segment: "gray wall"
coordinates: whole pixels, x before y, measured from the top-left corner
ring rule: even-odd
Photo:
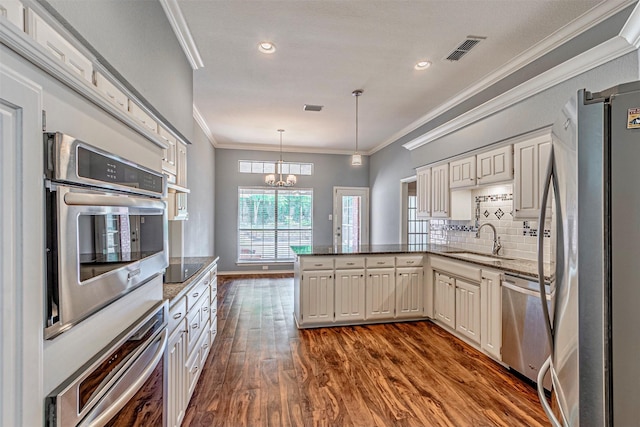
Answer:
[[[278,152],[262,152],[242,150],[216,149],[215,156],[215,185],[216,203],[215,207],[216,253],[220,258],[219,267],[220,271],[260,270],[261,266],[252,265],[246,266],[237,266],[237,213],[238,207],[237,194],[239,186],[264,186],[264,175],[254,174],[239,174],[238,169],[238,160],[277,160]],[[332,245],[332,222],[327,219],[333,210],[332,190],[334,186],[367,187],[369,174],[368,158],[363,157],[363,166],[355,167],[350,166],[350,156],[341,155],[290,153],[283,153],[284,161],[312,162],[314,166],[314,176],[298,176],[297,188],[314,188],[313,227],[314,245]],[[277,266],[269,266],[269,270],[292,269],[291,263]]]
[[[188,148],[187,158],[188,164],[188,185],[191,192],[188,196],[188,205],[189,219],[184,224],[184,256],[211,256],[215,255],[214,237],[215,187],[215,163],[216,151],[198,125],[194,122],[194,137],[191,144]]]
[[[399,141],[372,155],[370,159],[371,211],[372,219],[371,228],[372,244],[399,243],[400,214],[399,193],[401,179],[415,174],[414,168],[487,146],[491,144],[553,124],[558,112],[575,92],[583,87],[595,92],[625,82],[636,80],[640,78],[639,52],[637,51],[610,62],[528,98],[504,110],[410,152],[401,146],[404,141]]]
[[[83,38],[138,92],[181,133],[188,139],[192,138],[193,77],[191,68],[181,48],[158,0],[115,1],[111,0],[93,0],[89,1],[67,0],[48,0],[48,4]]]

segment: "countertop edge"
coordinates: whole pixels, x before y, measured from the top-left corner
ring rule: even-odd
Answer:
[[[185,281],[180,283],[163,283],[163,299],[169,301],[169,309],[171,309],[182,297],[188,293],[191,288],[205,276],[205,272],[209,271],[219,260],[219,256],[213,256],[209,257],[186,257],[183,259],[184,263],[203,263],[203,265],[195,274]]]

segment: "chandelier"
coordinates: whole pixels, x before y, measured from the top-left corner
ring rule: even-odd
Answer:
[[[276,174],[269,174],[265,176],[265,184],[270,186],[277,187],[288,187],[292,186],[296,184],[297,180],[296,176],[292,174],[287,175],[286,180],[283,180],[283,174],[282,145],[282,134],[284,131],[284,129],[280,129],[276,130],[280,133],[280,157],[276,164],[276,171],[279,175],[279,178],[276,182]]]
[[[355,121],[355,151],[351,158],[351,162],[352,166],[358,166],[362,165],[362,156],[358,152],[358,98],[363,94],[363,89],[353,90],[352,95],[356,98]]]

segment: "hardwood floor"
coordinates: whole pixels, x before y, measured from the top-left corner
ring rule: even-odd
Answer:
[[[539,426],[548,424],[533,387],[510,374],[505,368],[430,322],[418,322],[305,330],[296,330],[293,317],[293,278],[250,278],[219,282],[218,299],[218,335],[185,416],[183,426],[453,426]]]

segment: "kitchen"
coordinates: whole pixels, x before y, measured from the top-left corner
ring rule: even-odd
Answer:
[[[572,42],[519,74],[514,72],[514,80],[480,93],[469,112],[452,105],[436,120],[365,156],[362,167],[350,167],[350,153],[353,149],[353,91],[362,85],[360,137],[363,144],[371,138],[363,117],[377,95],[360,79],[344,89],[344,126],[348,128],[348,148],[342,155],[320,150],[301,152],[285,149],[285,160],[314,163],[314,176],[298,175],[298,188],[314,188],[313,245],[332,245],[334,232],[327,216],[333,213],[331,187],[370,187],[370,244],[398,244],[402,215],[398,195],[402,180],[415,175],[418,168],[467,154],[477,155],[494,143],[506,143],[511,139],[551,125],[567,100],[581,88],[597,91],[640,78],[638,50],[638,12],[636,2],[606,2],[611,8],[592,21],[592,31],[564,36]],[[195,89],[198,76],[184,54],[164,9],[180,5],[193,20],[194,11],[189,12],[190,2],[100,2],[89,5],[63,1],[37,2],[25,1],[20,4],[54,20],[48,23],[67,37],[87,43],[92,49],[75,48],[92,59],[100,73],[128,83],[121,87],[148,116],[155,117],[173,138],[189,142],[186,153],[188,168],[188,221],[170,221],[168,253],[180,257],[219,257],[218,273],[264,273],[262,263],[237,265],[237,226],[238,187],[263,186],[262,176],[238,172],[238,160],[275,160],[277,153],[277,129],[287,123],[270,126],[260,142],[267,141],[272,152],[249,149],[230,149],[229,143],[216,143],[197,108]],[[42,406],[43,399],[79,366],[79,362],[62,368],[66,352],[61,344],[43,345],[42,307],[32,301],[44,301],[45,270],[45,255],[44,232],[38,233],[34,224],[44,224],[44,207],[40,196],[43,192],[41,156],[35,154],[40,146],[3,143],[2,190],[4,197],[2,230],[3,338],[2,425],[41,425],[43,416],[31,409]],[[67,133],[95,146],[95,134],[103,151],[122,153],[120,140],[131,141],[122,156],[147,168],[160,172],[163,153],[157,130],[153,135],[138,122],[93,94],[93,83],[80,83],[33,43],[10,18],[14,2],[3,2],[2,34],[1,91],[4,123],[25,122],[21,133],[3,125],[3,140],[42,141],[42,130]],[[109,305],[97,323],[89,319],[79,324],[98,323],[96,332],[114,337],[114,330],[122,331],[160,298],[162,286],[145,286],[150,292],[132,292],[126,299],[141,308],[131,311],[117,303]],[[87,360],[105,343],[75,334],[73,329],[59,335],[69,340],[78,360]],[[292,271],[292,264],[264,263],[268,271]],[[285,146],[296,142],[293,128],[283,134]],[[56,373],[48,362],[53,360],[62,364]],[[286,49],[281,45],[270,61]],[[455,37],[467,37],[466,29]]]

